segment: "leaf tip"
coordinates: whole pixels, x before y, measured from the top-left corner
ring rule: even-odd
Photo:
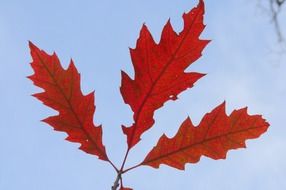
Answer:
[[[167,21],[166,25],[171,25],[171,18],[169,17]]]
[[[26,78],[33,81],[33,75],[28,75],[30,76],[26,76]]]
[[[147,24],[145,22],[142,24],[142,28],[141,31],[142,29],[146,30],[147,29],[148,30]]]
[[[121,70],[121,76],[126,75],[125,71]],[[130,49],[131,49],[131,48],[130,47]]]
[[[28,39],[28,43],[30,47],[36,46],[29,40]]]
[[[38,49],[37,46],[30,41],[28,41],[29,47],[31,51]]]
[[[202,8],[204,10],[205,5],[204,0],[199,0],[198,6],[196,7]]]
[[[78,73],[78,72],[74,63],[73,59],[71,57],[70,62],[68,67],[68,71],[70,69],[74,71],[76,72],[74,73]],[[55,52],[54,51],[53,56],[57,56]]]
[[[147,36],[151,36],[150,37],[152,36],[147,25],[145,24],[147,23],[143,23],[140,33],[140,36],[143,36],[147,34]]]
[[[74,63],[74,61],[72,57],[70,60],[70,64],[74,66],[75,66]]]
[[[31,96],[37,98],[38,97],[38,93],[33,93],[35,94],[31,94]]]
[[[218,111],[224,111],[225,113],[226,107],[226,101],[224,100],[223,102],[216,107],[213,111],[215,110]]]
[[[39,121],[50,125],[49,118],[50,117],[46,118]],[[54,130],[56,129],[52,126]]]

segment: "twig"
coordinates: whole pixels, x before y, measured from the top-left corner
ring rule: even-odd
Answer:
[[[117,190],[117,189],[119,186],[119,182],[121,181],[121,177],[122,173],[120,170],[117,175],[116,179],[111,189],[112,190]]]
[[[281,9],[281,7],[285,1],[286,0],[270,0],[270,9],[272,14],[272,18],[274,23],[276,33],[278,37],[278,41],[281,42],[285,41],[284,40],[283,33],[282,35],[280,24],[278,19],[278,15]]]

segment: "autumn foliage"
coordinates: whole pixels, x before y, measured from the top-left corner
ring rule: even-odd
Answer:
[[[141,166],[150,166],[157,169],[162,164],[183,170],[186,163],[197,163],[203,155],[215,159],[225,159],[227,152],[232,149],[245,148],[245,140],[257,138],[266,131],[269,125],[260,115],[249,115],[246,108],[235,110],[228,116],[225,111],[225,101],[204,116],[198,126],[194,126],[190,118],[183,121],[176,135],[171,138],[164,135],[160,138],[156,146],[152,149],[141,163],[129,168],[125,168],[125,164],[130,151],[140,140],[141,135],[154,125],[154,113],[169,100],[175,101],[180,93],[193,86],[205,74],[184,71],[200,57],[204,48],[210,42],[199,38],[205,26],[203,22],[204,10],[204,2],[200,0],[198,6],[187,13],[183,15],[184,27],[179,34],[174,31],[169,20],[163,30],[159,44],[155,42],[146,25],[142,27],[136,47],[130,50],[131,57],[135,73],[134,78],[122,71],[122,81],[120,90],[125,103],[129,105],[133,112],[134,123],[130,126],[122,126],[123,133],[127,136],[127,148],[122,165],[117,168],[108,157],[102,141],[102,126],[98,126],[93,123],[93,118],[95,113],[94,98],[94,91],[86,95],[82,95],[80,84],[80,76],[72,60],[67,70],[63,68],[56,54],[49,55],[30,42],[31,55],[33,60],[31,65],[35,73],[29,77],[35,85],[45,90],[34,95],[47,106],[58,111],[58,115],[52,116],[42,120],[58,131],[66,132],[68,141],[80,143],[80,149],[87,153],[97,156],[100,160],[107,161],[117,171],[117,177],[112,188],[114,190],[118,189],[120,184],[120,190],[131,190],[123,186],[122,174]]]

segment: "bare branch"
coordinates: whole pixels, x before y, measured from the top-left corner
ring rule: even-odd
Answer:
[[[285,0],[270,0],[270,8],[272,16],[272,21],[273,19],[275,29],[278,39],[279,42],[283,42],[285,40],[283,34],[282,34],[280,25],[278,17],[279,14],[282,6],[285,2]]]

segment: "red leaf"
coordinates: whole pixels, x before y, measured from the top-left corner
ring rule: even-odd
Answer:
[[[191,88],[197,80],[201,78],[204,74],[192,72],[185,72],[186,68],[200,57],[202,51],[209,41],[207,40],[200,40],[199,37],[204,28],[203,20],[204,10],[204,2],[201,0],[198,6],[188,13],[183,15],[184,23],[184,28],[178,35],[173,29],[169,20],[163,30],[160,42],[156,44],[152,36],[145,25],[143,26],[135,49],[130,49],[131,56],[135,72],[135,78],[131,79],[125,72],[122,72],[122,78],[121,93],[124,99],[125,103],[129,104],[134,113],[133,118],[135,123],[130,127],[123,126],[123,132],[127,135],[128,147],[131,148],[140,141],[140,136],[154,124],[153,116],[155,111],[161,107],[166,101],[177,99],[177,95],[188,88]]]
[[[34,83],[37,86],[45,90],[43,92],[33,95],[46,105],[58,111],[58,115],[49,117],[43,120],[45,122],[52,126],[56,130],[66,132],[69,136],[65,139],[72,142],[77,142],[81,144],[80,149],[90,154],[97,155],[100,159],[108,161],[108,158],[105,151],[105,148],[102,143],[102,127],[100,126],[94,127],[93,118],[95,109],[94,102],[94,94],[93,92],[85,96],[82,93],[80,87],[80,75],[71,60],[71,62],[67,70],[63,69],[56,54],[50,55],[40,50],[30,42],[29,44],[33,61],[31,65],[35,73],[29,77]]]
[[[251,116],[247,114],[247,108],[233,111],[229,116],[226,115],[225,110],[225,102],[213,110],[212,112],[205,115],[200,123],[196,128],[188,117],[181,126],[178,132],[173,138],[169,138],[163,134],[158,143],[147,156],[141,165],[148,165],[158,169],[160,164],[165,164],[178,169],[184,169],[184,165],[187,163],[195,163],[199,161],[201,156],[206,156],[216,160],[219,159],[225,159],[229,149],[246,148],[245,141],[249,139],[257,138],[268,129],[269,125],[260,115],[255,115]]]

